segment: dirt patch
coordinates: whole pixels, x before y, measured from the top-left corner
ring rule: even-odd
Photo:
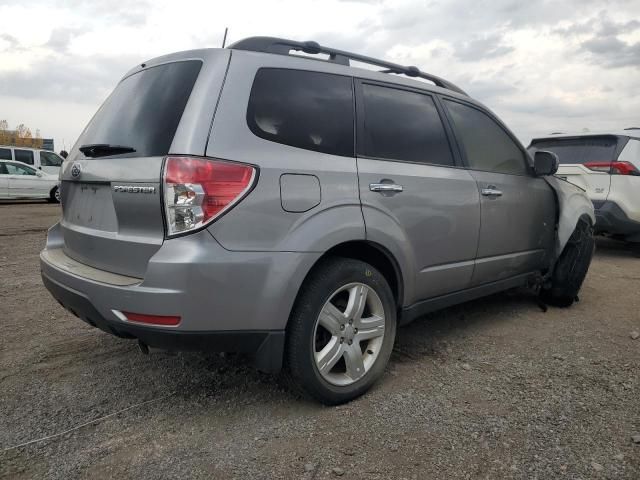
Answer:
[[[438,312],[401,329],[387,374],[368,395],[347,405],[331,409],[297,398],[276,378],[256,372],[245,357],[154,352],[147,357],[140,354],[135,344],[94,330],[63,310],[47,293],[39,278],[38,253],[44,244],[45,230],[55,222],[61,210],[53,204],[0,204],[0,312],[0,476],[15,478],[133,477],[146,478],[377,478],[640,478],[640,444],[634,444],[630,436],[640,433],[640,339],[632,339],[630,333],[640,329],[640,254],[624,245],[601,239],[579,303],[570,309],[553,309],[542,313],[527,290],[505,293]],[[106,415],[112,416],[45,441],[7,450],[21,443],[62,432]]]

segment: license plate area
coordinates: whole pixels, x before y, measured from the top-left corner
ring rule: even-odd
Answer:
[[[118,223],[113,201],[110,183],[91,183],[63,182],[62,193],[63,191],[64,219],[68,224],[101,231],[112,232],[118,232]]]

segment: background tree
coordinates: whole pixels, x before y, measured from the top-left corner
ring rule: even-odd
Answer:
[[[0,144],[6,145],[30,147],[31,148],[41,148],[43,144],[39,129],[36,129],[35,138],[33,135],[31,129],[22,123],[17,126],[14,130],[9,130],[8,123],[6,120],[0,120]]]
[[[9,139],[8,124],[7,120],[0,120],[0,144],[7,144],[9,143]]]
[[[36,131],[35,136],[33,140],[33,144],[34,148],[42,148],[43,144],[43,140],[39,129],[36,129]]]

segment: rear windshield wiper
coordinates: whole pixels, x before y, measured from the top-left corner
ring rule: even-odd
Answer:
[[[103,144],[90,144],[79,147],[79,150],[86,156],[91,158],[135,152],[136,150],[131,147],[119,145]]]

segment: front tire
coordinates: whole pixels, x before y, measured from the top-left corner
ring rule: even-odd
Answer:
[[[51,190],[49,200],[50,203],[60,203],[60,191],[58,187],[56,186]]]
[[[585,278],[590,265],[595,248],[595,241],[593,233],[593,227],[585,221],[581,220],[577,225],[569,240],[555,265],[550,285],[545,287],[541,292],[541,297],[544,302],[554,306],[563,307],[568,307],[573,304]]]
[[[362,261],[336,257],[325,260],[315,268],[303,285],[290,317],[287,334],[286,359],[291,380],[307,394],[324,404],[333,405],[347,402],[365,393],[382,375],[392,352],[396,331],[396,307],[392,292],[384,276],[372,266]]]

